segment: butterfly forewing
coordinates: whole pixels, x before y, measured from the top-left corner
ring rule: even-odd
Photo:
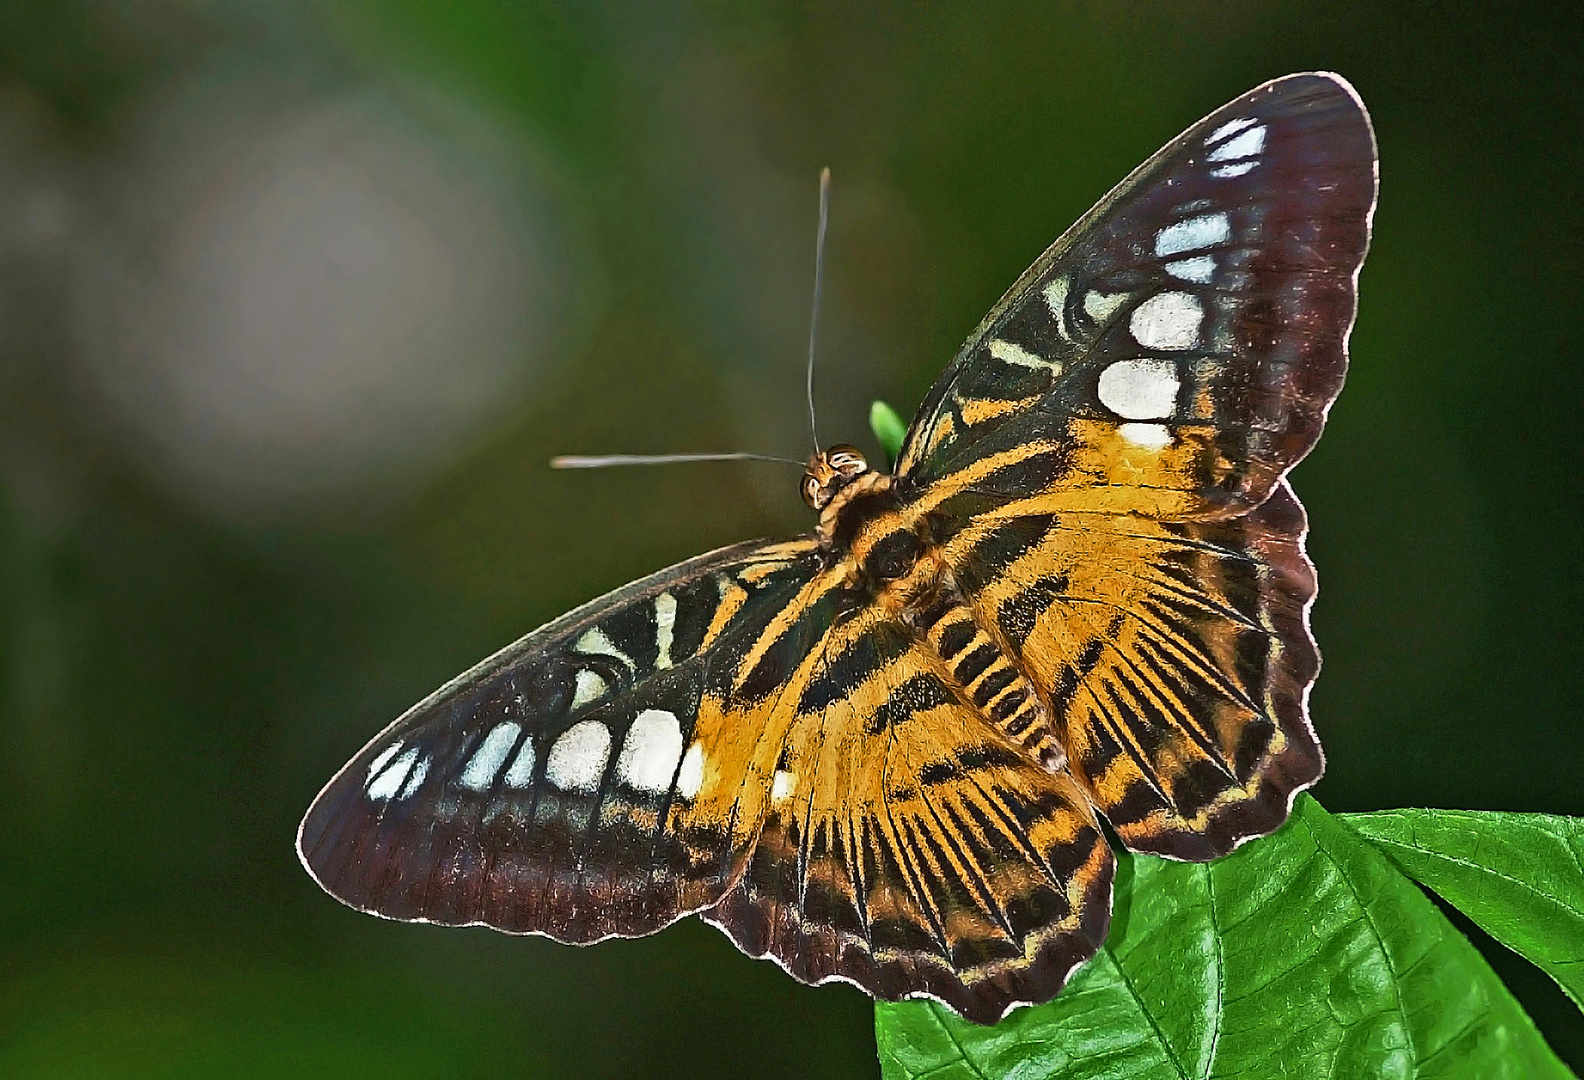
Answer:
[[[825,493],[818,530],[808,539],[726,548],[625,587],[542,628],[422,702],[366,747],[321,793],[301,827],[299,853],[320,884],[353,907],[397,918],[486,925],[578,942],[646,933],[697,911],[751,955],[771,957],[802,981],[850,980],[880,998],[930,995],[982,1023],[1051,996],[1106,936],[1114,860],[1098,815],[1133,849],[1207,860],[1278,826],[1324,764],[1305,709],[1319,659],[1306,622],[1316,583],[1303,547],[1305,515],[1283,477],[1314,443],[1341,382],[1375,189],[1373,134],[1355,94],[1336,76],[1302,74],[1264,85],[1197,123],[1128,178],[1047,252],[994,309],[930,392],[905,439],[896,474],[855,473]]]
[[[302,823],[298,848],[306,866],[328,891],[353,907],[390,917],[453,924],[483,923],[510,932],[541,932],[572,943],[646,933],[716,900],[730,884],[758,826],[755,816],[735,810],[744,776],[733,772],[725,740],[746,736],[751,723],[724,726],[721,705],[745,651],[794,600],[816,566],[812,540],[772,545],[745,544],[697,558],[616,591],[538,630],[417,705],[367,746],[321,793]]]
[[[1345,344],[1355,310],[1355,278],[1366,249],[1375,190],[1375,143],[1366,115],[1351,88],[1332,75],[1297,75],[1266,84],[1204,118],[1141,166],[1045,253],[994,308],[926,397],[901,452],[898,471],[924,482],[939,479],[998,450],[1059,443],[1065,459],[1042,480],[1052,488],[1108,488],[1106,506],[1162,516],[1201,515],[1252,508],[1314,443],[1346,370]]]

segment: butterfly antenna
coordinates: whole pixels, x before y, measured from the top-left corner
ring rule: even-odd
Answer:
[[[819,454],[821,446],[817,433],[815,418],[814,389],[815,360],[818,320],[822,292],[825,243],[829,216],[830,168],[822,168],[820,176],[819,211],[816,246],[816,259],[806,378],[810,431],[814,452]]]
[[[722,461],[759,461],[789,464],[802,469],[807,463],[779,456],[737,452],[733,453],[697,453],[646,455],[629,455],[621,454],[592,456],[562,455],[551,458],[550,467],[557,469],[586,469],[625,466]],[[810,433],[816,455],[820,449],[815,416],[814,393],[814,377],[818,321],[823,283],[824,252],[829,215],[830,171],[828,167],[821,170],[815,270],[806,377],[806,385]]]
[[[584,469],[634,465],[644,465],[720,461],[761,461],[781,463],[803,468],[805,463],[777,456],[740,452],[728,453],[694,453],[651,455],[609,455],[593,456],[563,455],[552,458],[550,464],[553,469]]]

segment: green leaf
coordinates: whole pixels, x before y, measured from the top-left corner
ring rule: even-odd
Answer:
[[[869,421],[875,436],[890,460],[894,462],[899,452],[906,433],[906,426],[898,414],[887,404],[881,401],[874,401],[871,406]]]
[[[1341,816],[1341,820],[1375,844],[1405,873],[1440,895],[1496,939],[1548,972],[1576,1004],[1584,1005],[1584,819],[1535,814],[1427,809],[1405,809]]]
[[[887,1080],[1061,1076],[1063,1080],[1290,1076],[1317,1077],[1566,1077],[1570,1075],[1475,949],[1382,854],[1305,795],[1282,831],[1210,864],[1175,863],[1147,856],[1123,856],[1118,876],[1116,908],[1108,944],[1050,1004],[1016,1011],[996,1027],[977,1027],[932,1002],[877,1005],[877,1039]]]

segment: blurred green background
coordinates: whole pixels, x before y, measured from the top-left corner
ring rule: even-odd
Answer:
[[[1584,638],[1580,256],[1584,122],[1576,18],[1563,7],[1264,4],[821,5],[453,2],[259,3],[0,2],[0,734],[7,846],[0,886],[0,1076],[876,1076],[869,1004],[852,988],[805,989],[692,920],[650,939],[578,950],[535,939],[385,923],[344,910],[314,887],[291,851],[294,825],[321,783],[390,717],[477,658],[582,600],[676,559],[734,540],[807,528],[790,469],[729,465],[567,474],[544,468],[552,453],[740,449],[802,453],[801,386],[818,167],[836,175],[819,379],[822,435],[870,444],[863,419],[874,396],[908,412],[985,309],[1049,241],[1143,157],[1200,115],[1270,76],[1329,67],[1355,81],[1379,128],[1382,192],[1347,386],[1320,447],[1297,472],[1324,586],[1314,620],[1327,662],[1312,703],[1331,764],[1317,795],[1333,810],[1420,805],[1584,813],[1579,751]],[[1584,1066],[1584,1026],[1546,979],[1487,949],[1562,1055]]]

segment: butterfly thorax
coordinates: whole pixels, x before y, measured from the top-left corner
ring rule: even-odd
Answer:
[[[909,641],[955,698],[970,707],[1020,751],[1047,769],[1060,769],[1065,759],[1048,706],[986,611],[981,611],[959,587],[943,548],[942,523],[911,500],[905,483],[892,475],[866,469],[835,484],[822,508],[817,534],[849,602],[840,606],[895,642]],[[845,673],[857,685],[888,676],[881,667]]]

